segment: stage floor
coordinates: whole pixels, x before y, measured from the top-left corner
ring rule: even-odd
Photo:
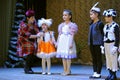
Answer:
[[[41,66],[39,67],[34,67],[32,68],[35,73],[36,74],[25,74],[23,70],[23,68],[0,68],[0,80],[105,80],[105,78],[108,74],[108,72],[105,67],[106,66],[103,66],[102,71],[102,77],[99,79],[89,79],[89,76],[91,76],[93,72],[92,70],[92,66],[78,65],[73,65],[71,66],[71,70],[72,74],[67,76],[63,76],[59,74],[62,73],[63,69],[62,65],[52,65],[51,69],[51,73],[53,74],[49,75],[42,75],[41,72],[42,71]],[[117,72],[117,76],[119,79],[117,80],[120,80],[120,71]]]

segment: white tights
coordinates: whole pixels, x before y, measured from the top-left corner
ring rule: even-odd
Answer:
[[[46,72],[46,61],[47,63],[47,72],[50,72],[51,64],[51,59],[49,58],[42,58],[42,71],[45,72]]]

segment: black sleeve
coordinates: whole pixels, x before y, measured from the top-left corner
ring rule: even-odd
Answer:
[[[99,28],[102,35],[104,35],[103,31],[104,25],[102,22],[99,24]]]
[[[117,24],[114,28],[115,39],[115,43],[114,46],[119,47],[119,26]]]
[[[103,41],[104,37],[104,33],[103,30],[104,26],[103,22],[100,22],[99,27],[100,32],[101,32],[103,42],[102,40],[102,46],[104,46],[104,39]]]

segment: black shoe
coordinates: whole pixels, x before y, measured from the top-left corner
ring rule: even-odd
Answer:
[[[25,71],[26,74],[34,74],[34,72],[29,70],[30,71]]]
[[[113,73],[110,69],[109,71],[109,74],[105,80],[112,80],[110,78],[112,77]]]
[[[112,75],[108,75],[106,79],[104,80],[110,80],[110,79]]]
[[[117,78],[115,74],[113,72],[113,74],[109,80],[117,80]]]
[[[25,73],[28,74],[33,74],[35,73],[31,70],[26,70]]]
[[[34,73],[31,68],[25,68],[24,71],[26,74],[34,74]]]

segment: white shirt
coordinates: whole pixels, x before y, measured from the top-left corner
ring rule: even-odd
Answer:
[[[105,25],[103,30],[104,32],[104,41],[111,40],[109,41],[115,40],[114,27],[118,24],[114,22],[113,22],[112,23],[108,25],[108,24]]]

